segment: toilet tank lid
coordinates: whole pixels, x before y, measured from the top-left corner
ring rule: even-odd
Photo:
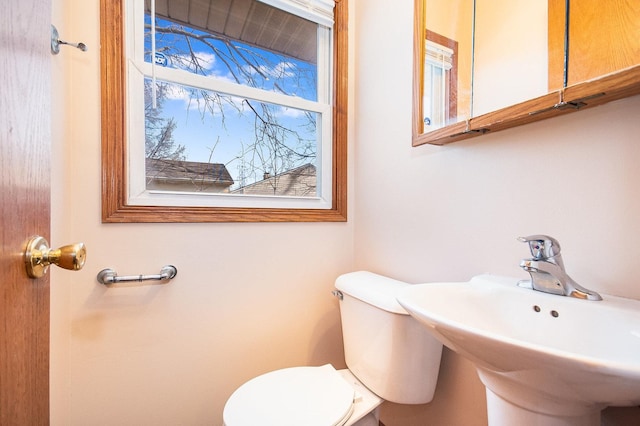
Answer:
[[[408,312],[397,302],[396,297],[400,291],[410,285],[410,284],[366,271],[357,271],[339,276],[336,280],[335,285],[336,289],[343,293],[386,311],[398,314],[408,315]]]

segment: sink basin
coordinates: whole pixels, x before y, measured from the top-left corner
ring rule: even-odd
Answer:
[[[640,404],[640,301],[603,295],[603,301],[589,301],[544,293],[517,286],[518,278],[480,275],[467,282],[419,284],[409,287],[400,294],[397,301],[446,346],[475,364],[480,378],[487,388],[489,425],[600,425],[600,411],[607,406],[630,406]]]

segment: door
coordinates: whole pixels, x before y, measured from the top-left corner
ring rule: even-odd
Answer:
[[[583,0],[570,2],[569,15],[570,19],[568,40],[569,40],[568,86],[608,74],[640,63],[640,50],[637,45],[640,34],[640,3],[636,0],[610,0],[606,2],[599,0]],[[564,69],[565,5],[565,0],[552,0],[548,2],[550,14],[554,18],[549,21],[549,46],[550,51],[549,66],[550,90],[562,87]]]
[[[50,227],[50,101],[51,73],[50,42],[51,0],[3,0],[0,16],[0,161],[0,399],[0,426],[45,425],[49,423],[49,275],[36,279],[28,279],[22,257],[23,246],[29,237],[37,233],[48,239]]]

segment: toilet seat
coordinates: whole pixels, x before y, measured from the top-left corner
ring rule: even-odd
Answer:
[[[327,364],[319,367],[294,367],[270,372],[250,380],[241,386],[231,395],[224,408],[223,416],[225,426],[301,426],[342,426],[352,414],[355,396],[354,390],[331,365]]]

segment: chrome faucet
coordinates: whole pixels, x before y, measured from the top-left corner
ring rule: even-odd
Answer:
[[[578,284],[570,277],[566,274],[560,251],[560,246],[557,240],[549,236],[543,235],[532,235],[527,237],[518,237],[519,241],[528,243],[532,258],[522,260],[520,264],[521,268],[529,273],[531,277],[531,281],[525,280],[520,282],[519,285],[523,284],[536,290],[549,293],[579,298],[589,300],[602,300],[602,297],[596,292],[586,289]]]

